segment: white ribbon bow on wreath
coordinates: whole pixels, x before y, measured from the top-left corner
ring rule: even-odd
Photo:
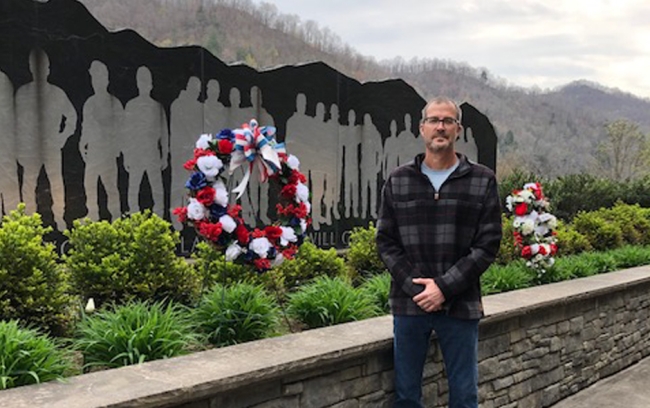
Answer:
[[[276,128],[272,126],[266,126],[260,127],[254,118],[247,124],[243,124],[242,128],[233,130],[235,137],[235,145],[228,172],[232,175],[237,168],[247,163],[249,164],[246,169],[244,177],[237,187],[231,191],[237,193],[237,198],[241,197],[249,183],[252,170],[256,165],[259,169],[261,182],[266,182],[270,176],[280,171],[281,166],[279,154],[286,154],[285,143],[277,143],[274,137],[276,133]]]

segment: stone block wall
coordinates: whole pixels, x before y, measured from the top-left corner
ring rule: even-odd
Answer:
[[[30,407],[67,408],[124,407],[223,408],[373,408],[390,407],[392,402],[392,321],[390,315],[379,318],[248,343],[145,364],[89,374],[70,379],[65,383],[50,383],[0,392],[0,406],[16,408]],[[583,279],[490,296],[485,299],[486,315],[480,326],[480,399],[482,408],[546,407],[650,355],[650,328],[646,323],[650,318],[650,267],[641,267]],[[445,407],[448,391],[439,349],[434,338],[424,376],[424,402],[427,407]]]

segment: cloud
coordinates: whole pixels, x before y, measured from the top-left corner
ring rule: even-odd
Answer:
[[[650,98],[650,80],[645,79],[650,65],[646,55],[650,55],[650,27],[647,23],[647,17],[650,13],[650,3],[644,0],[575,0],[570,2],[562,0],[481,0],[439,0],[426,2],[419,0],[367,0],[341,1],[271,0],[281,12],[299,15],[303,21],[310,19],[317,21],[321,27],[327,26],[343,40],[362,54],[381,60],[401,56],[407,60],[414,57],[443,59],[464,62],[476,67],[485,67],[498,76],[518,85],[548,87],[584,78]]]

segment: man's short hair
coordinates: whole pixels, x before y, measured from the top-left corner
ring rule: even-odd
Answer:
[[[421,118],[421,124],[426,117],[426,113],[429,106],[435,104],[448,104],[453,105],[457,113],[456,118],[459,124],[462,122],[462,111],[457,103],[452,99],[445,96],[440,96],[429,100],[425,106],[422,111]]]

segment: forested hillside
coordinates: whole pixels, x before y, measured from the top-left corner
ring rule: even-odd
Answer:
[[[166,47],[189,45],[202,45],[226,63],[242,62],[258,69],[264,69],[283,64],[294,64],[319,60],[360,81],[401,78],[408,82],[426,98],[442,93],[460,101],[467,101],[489,116],[499,135],[499,175],[504,176],[515,168],[525,168],[550,177],[579,172],[604,173],[602,156],[607,136],[604,124],[619,119],[625,119],[637,124],[644,133],[650,132],[650,101],[592,83],[577,81],[555,90],[526,89],[509,85],[506,79],[493,77],[487,69],[473,67],[461,62],[421,58],[407,61],[399,57],[386,61],[377,61],[371,57],[362,55],[343,42],[337,34],[311,20],[302,20],[299,16],[283,13],[270,3],[255,4],[250,0],[155,0],[143,1],[121,0],[81,0],[95,17],[110,30],[131,28],[156,45]]]

